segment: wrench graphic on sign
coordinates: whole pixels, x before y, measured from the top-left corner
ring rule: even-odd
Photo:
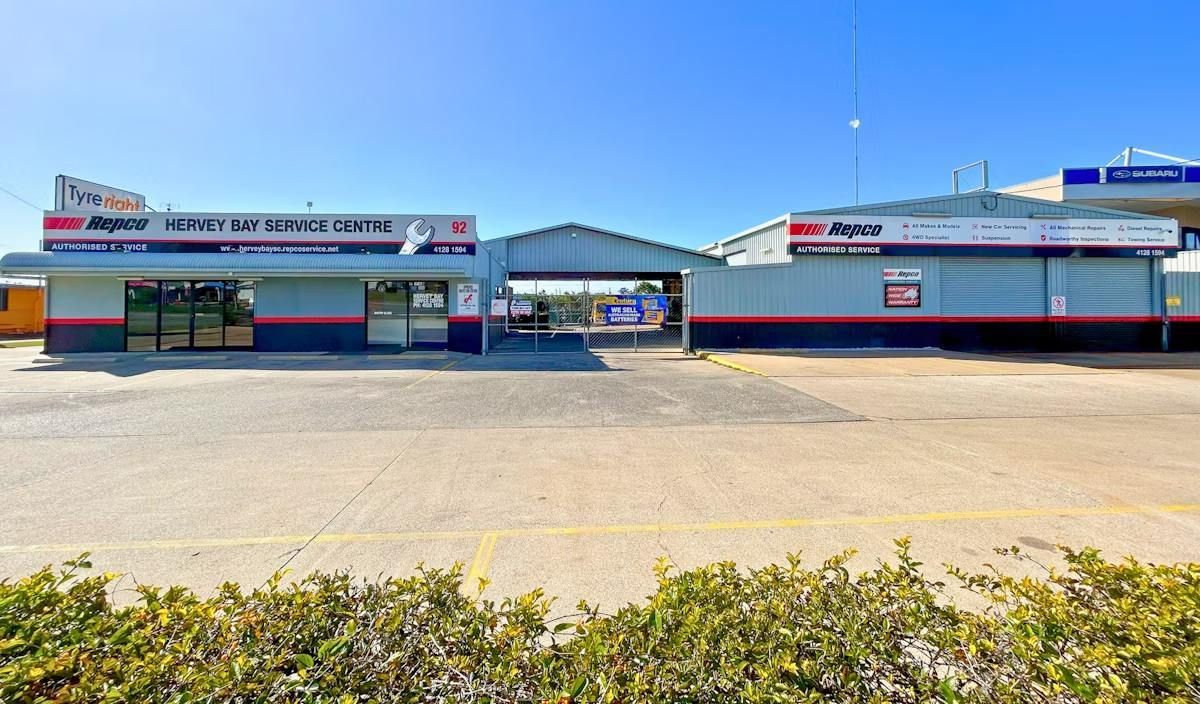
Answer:
[[[423,232],[419,231],[425,222],[425,218],[418,218],[409,223],[406,229],[405,236],[405,241],[399,253],[403,255],[413,254],[417,249],[431,241],[435,232],[435,228],[432,224]]]

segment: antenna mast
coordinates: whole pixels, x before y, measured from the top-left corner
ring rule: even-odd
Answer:
[[[849,124],[853,130],[854,138],[854,202],[856,206],[860,203],[859,187],[859,155],[858,132],[861,123],[858,114],[858,83],[857,60],[857,0],[852,0],[852,85],[853,107],[853,117]]]

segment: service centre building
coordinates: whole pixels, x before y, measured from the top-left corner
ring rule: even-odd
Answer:
[[[690,342],[693,348],[820,348],[935,347],[972,350],[1163,349],[1165,329],[1163,280],[1164,260],[1175,257],[1180,244],[1178,222],[1167,217],[983,191],[930,198],[785,214],[701,249],[722,257],[729,266],[688,273]]]
[[[47,353],[229,349],[265,351],[356,351],[373,348],[426,348],[481,352],[482,344],[481,291],[485,291],[487,272],[478,273],[475,217],[468,215],[364,215],[144,212],[135,213],[52,211],[44,213],[42,252],[8,254],[0,263],[4,270],[41,272],[48,276],[46,308],[46,349]]]
[[[365,215],[46,211],[41,252],[11,253],[0,259],[0,273],[47,275],[46,351],[50,353],[227,349],[355,352],[364,350],[426,348],[481,353],[504,339],[504,319],[489,319],[492,300],[518,279],[656,279],[681,298],[661,324],[678,326],[681,349],[934,347],[975,350],[1164,349],[1173,335],[1164,282],[1165,265],[1180,249],[1179,224],[1171,217],[986,191],[783,215],[696,250],[573,223],[479,242],[473,215]]]

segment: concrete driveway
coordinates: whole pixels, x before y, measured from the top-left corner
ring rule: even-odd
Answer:
[[[568,606],[583,598],[612,606],[653,590],[652,564],[662,554],[684,567],[724,559],[752,565],[781,561],[787,552],[802,551],[813,561],[855,545],[860,567],[890,552],[892,537],[913,534],[918,556],[933,566],[947,560],[972,568],[994,560],[991,548],[1016,544],[1047,557],[1057,541],[1155,561],[1196,561],[1200,555],[1200,493],[1195,426],[1200,408],[1200,360],[1187,357],[1028,358],[930,353],[807,355],[721,355],[759,375],[671,354],[415,355],[381,359],[199,358],[182,356],[34,364],[32,350],[0,350],[0,576],[12,577],[91,549],[97,568],[132,572],[140,583],[182,582],[206,593],[226,579],[257,586],[274,571],[351,568],[364,576],[409,573],[416,564],[464,563],[472,576],[492,579],[491,597],[543,586]]]

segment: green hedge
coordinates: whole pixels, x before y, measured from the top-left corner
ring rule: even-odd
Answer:
[[[745,571],[725,562],[677,574],[660,564],[657,591],[648,599],[607,615],[583,603],[572,617],[549,619],[551,602],[539,591],[497,603],[464,594],[460,570],[420,569],[413,578],[368,583],[343,573],[314,575],[293,586],[278,577],[249,593],[230,583],[205,600],[182,588],[135,587],[140,597],[132,606],[114,607],[110,592],[120,586],[117,575],[82,576],[87,557],[0,586],[0,701],[335,702],[947,702],[1200,701],[1200,565],[1154,566],[1133,561],[1109,564],[1095,550],[1062,551],[1064,566],[1037,579],[1006,578],[998,571],[971,575],[949,567],[946,583],[927,580],[902,539],[896,560],[855,576],[844,567],[849,551],[809,570],[789,555],[788,565]],[[952,606],[950,598],[979,607],[972,610]],[[1028,560],[1012,548],[999,553]]]

